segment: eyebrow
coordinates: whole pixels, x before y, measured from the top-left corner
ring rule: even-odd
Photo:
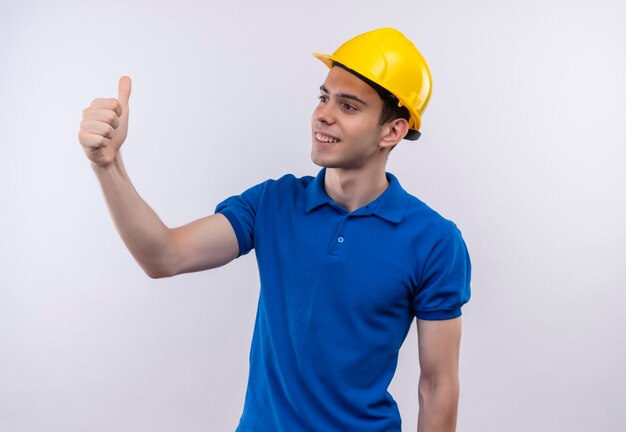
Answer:
[[[340,93],[336,95],[338,96],[347,99],[354,100],[366,106],[368,105],[366,102],[354,95],[345,93]],[[320,85],[320,90],[326,93],[330,93],[327,88],[323,85]]]

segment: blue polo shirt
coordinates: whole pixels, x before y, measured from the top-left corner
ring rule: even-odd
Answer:
[[[387,390],[396,369],[399,350],[415,317],[426,320],[450,319],[461,315],[461,307],[470,297],[470,261],[466,246],[456,225],[404,190],[393,174],[387,173],[389,186],[376,200],[350,213],[330,199],[324,188],[325,168],[317,176],[297,178],[290,174],[276,180],[268,180],[218,204],[215,211],[229,220],[236,234],[241,256],[255,248],[260,277],[260,294],[250,356],[249,378],[244,408],[237,431],[288,432],[311,431],[353,431],[366,432],[401,431],[401,421],[397,405]]]

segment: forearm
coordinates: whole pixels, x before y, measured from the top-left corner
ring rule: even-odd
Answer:
[[[139,195],[128,177],[119,152],[112,163],[104,168],[92,162],[92,167],[100,183],[108,207],[116,228],[125,244],[133,256],[144,270],[151,277],[160,277],[167,276],[172,263],[174,247],[167,228],[157,215]]]
[[[419,388],[419,403],[418,432],[454,432],[456,428],[457,413],[459,392],[459,385],[458,378],[442,381],[420,377]]]

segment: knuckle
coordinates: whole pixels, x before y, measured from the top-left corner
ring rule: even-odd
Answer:
[[[108,125],[105,127],[105,131],[104,136],[111,138],[114,132],[114,128],[110,125]]]
[[[107,123],[112,124],[116,121],[117,117],[116,113],[113,111],[108,110],[106,114],[106,121]]]
[[[92,107],[88,107],[83,110],[83,118],[85,119],[89,119],[93,118],[94,114],[94,110]]]
[[[93,145],[93,139],[91,135],[87,132],[83,130],[81,130],[78,135],[79,141],[82,146],[87,148],[88,147],[92,147]]]

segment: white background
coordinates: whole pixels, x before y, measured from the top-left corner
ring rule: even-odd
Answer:
[[[248,352],[258,294],[258,277],[253,253],[217,270],[155,281],[147,277],[127,252],[112,223],[98,183],[76,138],[82,111],[96,97],[117,97],[117,79],[126,73],[133,78],[129,136],[122,150],[129,174],[140,194],[171,228],[212,213],[217,202],[263,180],[287,173],[314,175],[319,168],[310,162],[310,115],[327,70],[310,51],[331,52],[350,37],[381,26],[397,27],[413,40],[431,65],[435,85],[419,142],[403,142],[391,155],[388,170],[397,175],[405,188],[457,223],[469,246],[473,264],[473,298],[464,309],[458,430],[462,432],[543,431],[626,431],[626,340],[623,317],[626,283],[626,6],[621,0],[429,1],[120,1],[1,1],[0,7],[0,430],[8,432],[54,431],[233,431],[241,411],[247,376]],[[404,345],[391,391],[399,403],[406,431],[416,430],[418,365],[415,329]]]

